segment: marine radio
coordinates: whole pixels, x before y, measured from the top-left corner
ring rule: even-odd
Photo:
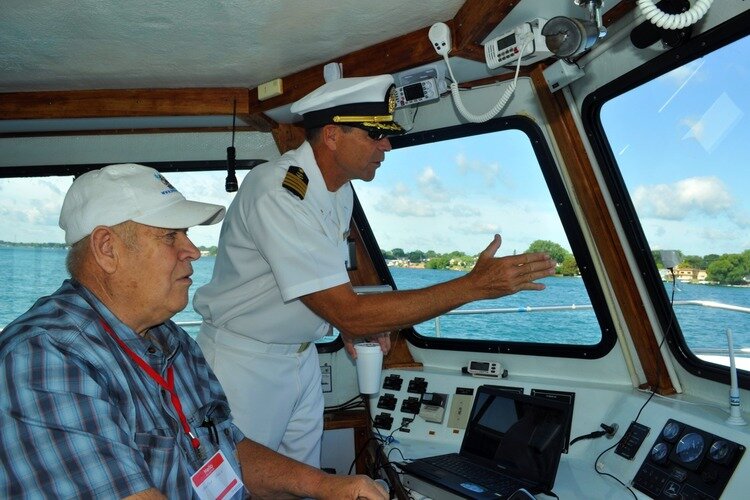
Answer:
[[[488,68],[493,69],[507,65],[515,61],[520,57],[522,51],[521,65],[531,64],[554,55],[547,47],[545,37],[541,32],[547,21],[546,19],[536,18],[529,22],[523,23],[511,30],[489,40],[484,45],[485,57]]]
[[[416,104],[427,101],[438,99],[440,95],[438,89],[437,81],[434,77],[429,79],[413,83],[396,88],[396,105],[398,108]]]

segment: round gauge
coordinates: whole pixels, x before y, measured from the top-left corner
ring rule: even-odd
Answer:
[[[676,454],[683,463],[688,463],[693,462],[700,458],[704,449],[705,444],[704,439],[699,433],[691,432],[684,435],[679,441],[676,446]]]
[[[726,458],[729,453],[731,449],[730,444],[725,440],[721,439],[714,442],[711,446],[709,450],[709,455],[712,460],[717,461],[721,461]]]
[[[669,449],[666,443],[660,442],[655,444],[652,448],[650,452],[650,456],[652,460],[657,463],[664,463],[668,455]]]
[[[670,441],[674,441],[677,437],[681,429],[679,424],[673,421],[668,422],[662,430],[662,436],[666,439]]]

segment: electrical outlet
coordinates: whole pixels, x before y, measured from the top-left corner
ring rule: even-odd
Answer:
[[[464,394],[456,393],[453,397],[451,402],[448,420],[447,427],[457,429],[466,429],[470,415],[473,398],[473,394]]]
[[[325,364],[320,366],[321,374],[321,384],[323,393],[332,393],[332,368],[329,364]]]
[[[258,99],[261,101],[269,99],[283,94],[283,88],[282,79],[278,78],[269,82],[259,85],[257,90],[258,94]]]

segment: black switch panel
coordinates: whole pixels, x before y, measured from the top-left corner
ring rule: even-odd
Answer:
[[[385,393],[379,399],[377,404],[377,408],[389,410],[395,410],[397,402],[397,398],[393,394]]]
[[[387,413],[383,412],[375,416],[374,421],[374,427],[381,429],[388,430],[392,428],[393,421],[393,417]]]
[[[420,399],[415,397],[410,397],[403,401],[400,409],[402,413],[406,413],[417,414],[420,412],[421,404]]]
[[[385,377],[383,384],[383,389],[389,390],[400,391],[403,383],[403,380],[400,375],[396,374],[392,374]]]
[[[410,380],[408,385],[407,392],[410,393],[422,394],[426,392],[427,387],[428,383],[423,377],[417,377],[411,380]]]
[[[615,451],[615,453],[629,460],[633,459],[649,432],[650,428],[637,422],[633,421],[628,428],[619,442]]]

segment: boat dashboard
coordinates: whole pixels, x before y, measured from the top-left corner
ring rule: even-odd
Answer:
[[[399,463],[423,457],[459,451],[477,388],[485,384],[563,402],[572,406],[572,418],[565,432],[565,444],[552,492],[560,498],[599,498],[622,499],[632,498],[685,499],[740,498],[744,482],[736,479],[750,475],[750,462],[743,456],[750,439],[750,429],[745,425],[730,425],[728,408],[679,396],[661,396],[631,387],[591,382],[574,384],[539,377],[513,376],[479,377],[443,369],[427,368],[420,371],[405,369],[383,369],[380,393],[368,397],[373,436],[381,445],[386,463],[391,466],[410,497],[416,499],[463,498],[460,494],[442,489],[431,482],[402,472]],[[536,498],[555,498],[540,493]]]

